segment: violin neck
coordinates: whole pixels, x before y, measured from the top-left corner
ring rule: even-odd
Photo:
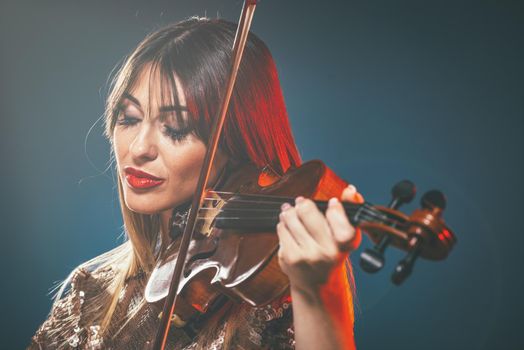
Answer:
[[[256,201],[253,195],[241,195],[233,199],[228,200],[216,216],[214,224],[215,228],[259,232],[273,232],[278,222],[282,203],[286,203],[294,204],[294,198],[277,197],[265,198],[258,197]],[[384,215],[375,209],[367,202],[361,204],[344,202],[343,206],[350,221],[353,226],[358,226],[363,222],[382,222],[387,219]],[[325,213],[328,207],[328,201],[315,201],[320,211]]]

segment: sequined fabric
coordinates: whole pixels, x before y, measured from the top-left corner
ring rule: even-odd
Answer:
[[[98,323],[86,319],[86,308],[92,306],[101,293],[107,293],[107,288],[115,274],[111,269],[89,271],[79,270],[74,273],[68,293],[58,301],[47,319],[36,332],[28,349],[88,349],[92,350],[103,349],[147,349],[151,347],[159,322],[158,315],[162,307],[157,304],[148,304],[143,299],[146,277],[141,274],[128,280],[121,294],[108,332],[111,336],[102,337]],[[291,305],[288,298],[283,298],[263,307],[253,308],[246,306],[242,307],[241,319],[232,339],[231,349],[294,349]],[[171,328],[167,349],[202,349],[202,345],[198,343],[198,337],[192,337],[182,329]],[[224,348],[225,331],[228,320],[220,323],[211,344],[204,348],[219,350]],[[126,316],[136,310],[133,317],[129,319]]]

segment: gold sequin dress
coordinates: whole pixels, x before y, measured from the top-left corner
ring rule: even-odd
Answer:
[[[115,275],[110,268],[91,271],[81,269],[75,270],[67,292],[52,309],[48,317],[32,338],[29,350],[42,349],[113,349],[139,350],[150,349],[159,323],[158,316],[162,307],[159,303],[151,304],[143,301],[146,276],[140,274],[133,278],[128,279],[119,299],[107,336],[102,337],[100,333],[100,325],[87,319],[86,307],[102,293],[107,293],[107,288]],[[235,349],[294,349],[292,313],[289,297],[284,297],[264,307],[255,307],[241,306],[235,317],[242,317],[233,335],[230,348]],[[184,329],[173,327],[169,336],[167,349],[198,349],[203,348],[195,334]],[[206,349],[223,349],[227,319],[219,322],[211,343],[207,342]],[[130,310],[143,303],[131,319],[124,323]]]

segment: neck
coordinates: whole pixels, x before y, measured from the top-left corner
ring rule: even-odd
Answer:
[[[170,235],[170,222],[173,210],[172,208],[162,211],[160,216],[161,220],[160,232],[161,234],[162,242],[165,242],[167,245],[171,243],[172,239]]]

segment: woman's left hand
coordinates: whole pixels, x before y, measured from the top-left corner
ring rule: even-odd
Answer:
[[[280,244],[278,255],[280,267],[289,276],[291,288],[308,294],[313,293],[318,293],[322,287],[328,283],[329,278],[334,271],[342,265],[349,252],[357,248],[361,240],[360,230],[355,228],[350,224],[342,205],[338,199],[334,198],[330,200],[325,215],[319,210],[313,201],[302,197],[297,197],[294,207],[286,202],[282,207],[277,228]],[[341,197],[343,201],[363,203],[364,199],[354,186],[350,185],[344,189]]]

